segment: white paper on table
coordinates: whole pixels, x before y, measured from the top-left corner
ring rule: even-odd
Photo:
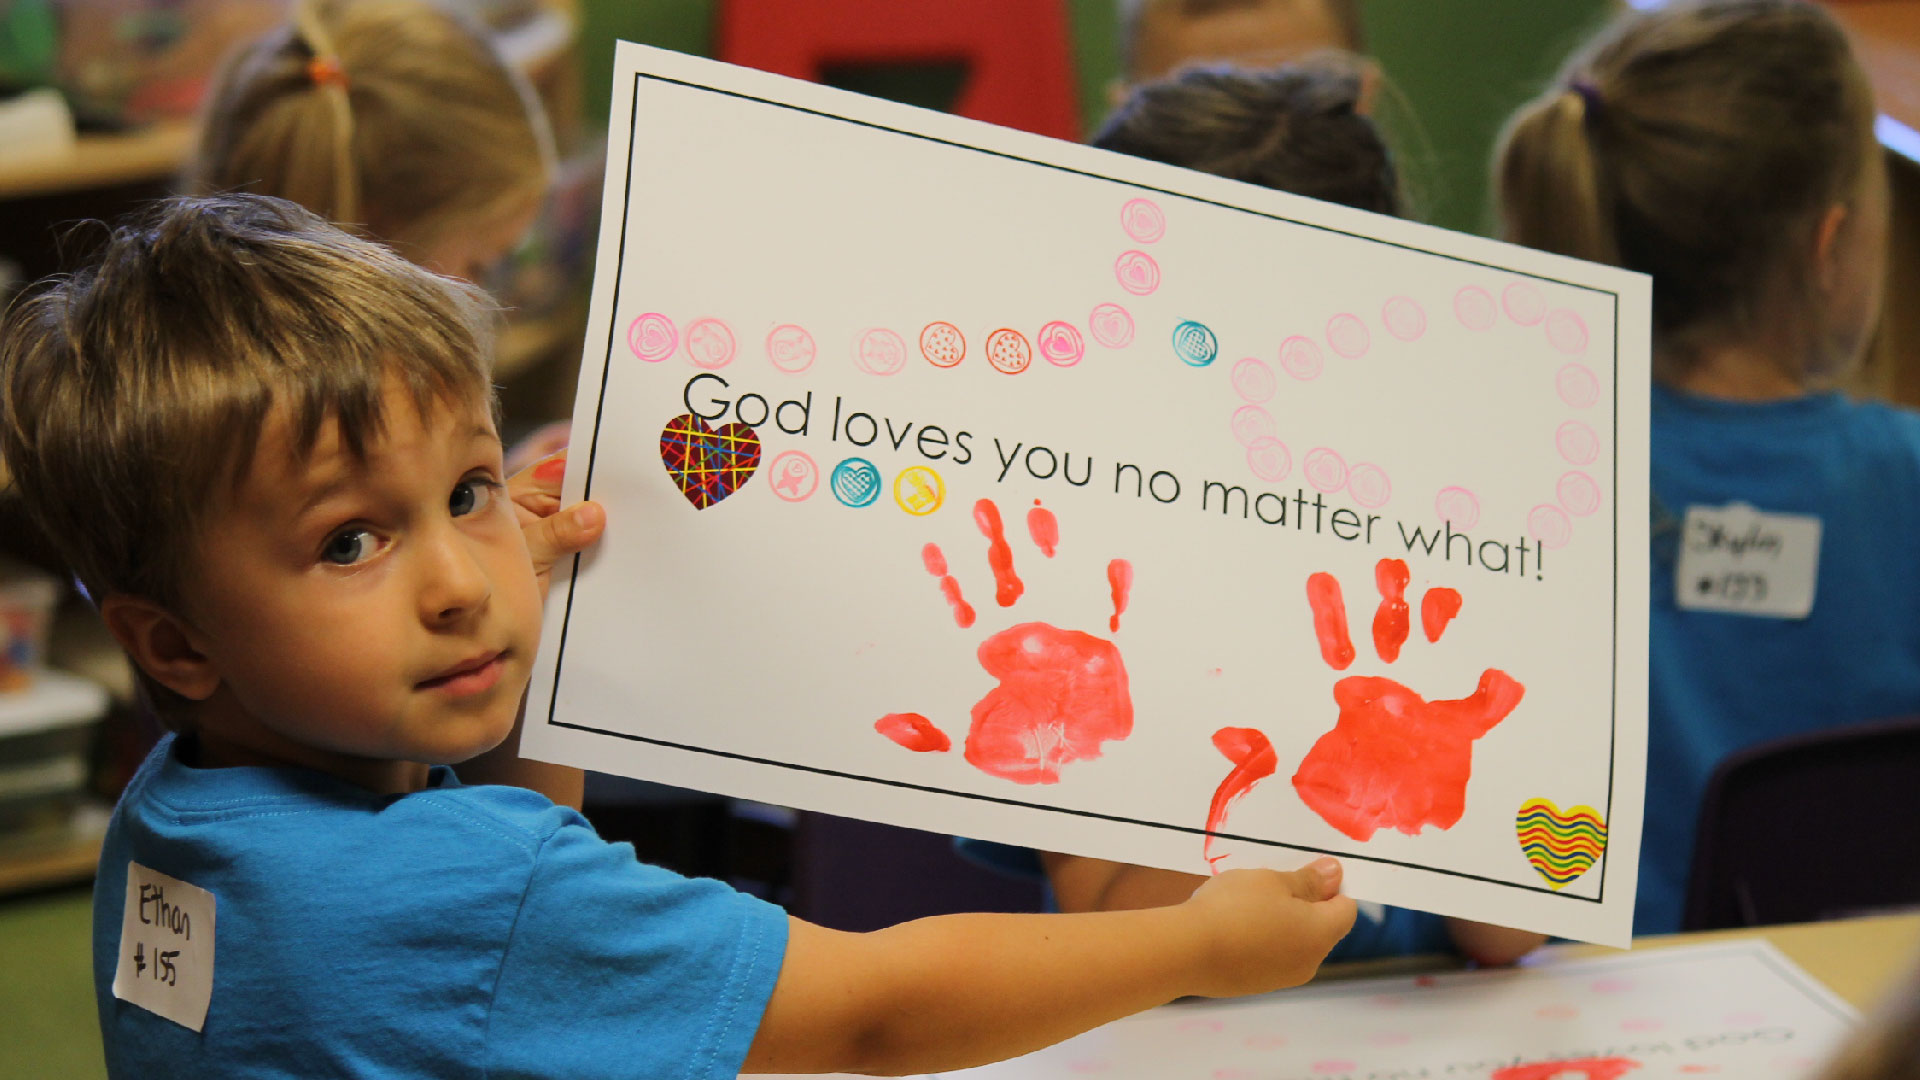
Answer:
[[[977,1080],[1166,1080],[1170,1077],[1207,1077],[1213,1080],[1473,1080],[1657,1080],[1711,1076],[1758,1080],[1809,1078],[1857,1022],[1857,1012],[1763,940],[1646,951],[1585,961],[1549,961],[1530,968],[1330,983],[1230,1002],[1177,1004],[1124,1019],[1020,1059],[946,1075]]]
[[[522,748],[537,757],[717,792],[967,836],[1196,872],[1340,855],[1353,896],[1608,943],[1628,941],[1644,785],[1649,284],[1644,277],[791,80],[623,43],[617,57],[603,228],[564,497],[602,500],[611,522],[597,550],[556,574]],[[1377,655],[1375,572],[1385,558],[1407,563],[1410,634],[1393,664]],[[1339,582],[1355,657],[1337,671],[1317,636],[1308,581]],[[1457,590],[1462,608],[1432,643],[1423,616],[1431,588]],[[989,503],[1003,521],[1003,596],[980,515]],[[1428,709],[1477,691],[1520,684],[1520,701]],[[717,434],[687,433],[689,411]],[[697,449],[678,479],[668,460]]]

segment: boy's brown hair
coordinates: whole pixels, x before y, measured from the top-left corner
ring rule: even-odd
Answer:
[[[297,0],[288,24],[241,49],[216,76],[205,110],[202,139],[188,176],[198,192],[241,190],[291,199],[333,221],[360,224],[414,258],[453,232],[503,217],[541,198],[553,172],[554,151],[545,116],[525,79],[503,58],[482,29],[455,12],[424,0]]]
[[[310,453],[324,425],[335,422],[348,451],[359,457],[382,429],[382,393],[393,379],[424,413],[435,401],[490,402],[490,348],[496,309],[478,288],[422,270],[379,244],[350,236],[293,203],[254,195],[169,199],[112,232],[92,265],[23,294],[0,319],[0,454],[29,515],[61,552],[94,598],[127,593],[176,610],[191,573],[193,540],[209,508],[243,481],[267,418],[279,409],[290,419],[298,454]],[[143,678],[162,711],[178,698]]]
[[[1797,252],[1813,250],[1813,233],[1827,207],[1852,203],[1865,182],[1883,182],[1873,131],[1873,93],[1841,27],[1817,4],[1795,0],[1708,0],[1626,15],[1566,63],[1554,87],[1512,116],[1501,138],[1493,173],[1506,240],[1652,274],[1656,373],[1668,378],[1686,371],[1703,340],[1750,334],[1788,314],[1799,320],[1812,302]]]
[[[1090,141],[1094,146],[1283,191],[1395,216],[1404,212],[1403,193],[1391,153],[1378,128],[1361,110],[1366,73],[1358,58],[1328,50],[1310,58],[1265,69],[1243,70],[1224,65],[1187,68],[1165,78],[1135,87]]]

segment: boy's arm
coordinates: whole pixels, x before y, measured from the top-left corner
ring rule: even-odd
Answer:
[[[1046,1046],[1104,1023],[1182,996],[1227,996],[1262,992],[1305,982],[1355,918],[1353,901],[1337,895],[1340,867],[1330,858],[1298,871],[1242,870],[1212,878],[1180,905],[1139,910],[1059,915],[972,914],[927,918],[867,934],[841,933],[791,919],[789,946],[776,987],[744,1065],[745,1072],[845,1071],[890,1074],[943,1071],[1002,1060]]]
[[[1106,911],[1174,904],[1184,900],[1205,878],[1175,871],[1042,851],[1041,858],[1061,911]],[[1450,917],[1444,919],[1450,940],[1461,955],[1488,967],[1510,965],[1547,941],[1543,934]]]
[[[560,512],[560,489],[565,463],[565,450],[515,473],[508,481],[508,491],[524,533],[543,598],[552,567],[561,559],[585,549],[598,539],[604,528],[604,511],[597,503],[583,502]],[[578,769],[520,758],[518,751],[524,709],[509,736],[498,746],[460,765],[458,773],[464,783],[520,786],[540,792],[558,804],[580,809],[584,791],[584,773]]]

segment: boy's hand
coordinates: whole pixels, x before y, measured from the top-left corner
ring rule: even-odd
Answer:
[[[560,511],[560,493],[567,453],[564,449],[512,475],[507,486],[516,515],[523,529],[543,600],[548,588],[552,567],[561,559],[585,549],[600,538],[605,526],[605,511],[599,504],[587,500]]]
[[[1296,871],[1229,870],[1204,882],[1183,905],[1199,920],[1208,943],[1202,984],[1194,991],[1202,996],[1221,997],[1260,993],[1304,983],[1314,975],[1325,956],[1352,927],[1357,912],[1353,899],[1338,894],[1343,870],[1337,861],[1325,856]]]

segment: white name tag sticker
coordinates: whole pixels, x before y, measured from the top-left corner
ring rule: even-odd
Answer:
[[[112,990],[115,996],[200,1033],[210,1004],[215,950],[215,897],[211,892],[129,861],[127,889],[117,968]]]
[[[1676,572],[1676,601],[1679,608],[1798,620],[1809,616],[1815,600],[1822,522],[1815,516],[1761,512],[1742,503],[1721,507],[1691,506],[1687,510]]]

